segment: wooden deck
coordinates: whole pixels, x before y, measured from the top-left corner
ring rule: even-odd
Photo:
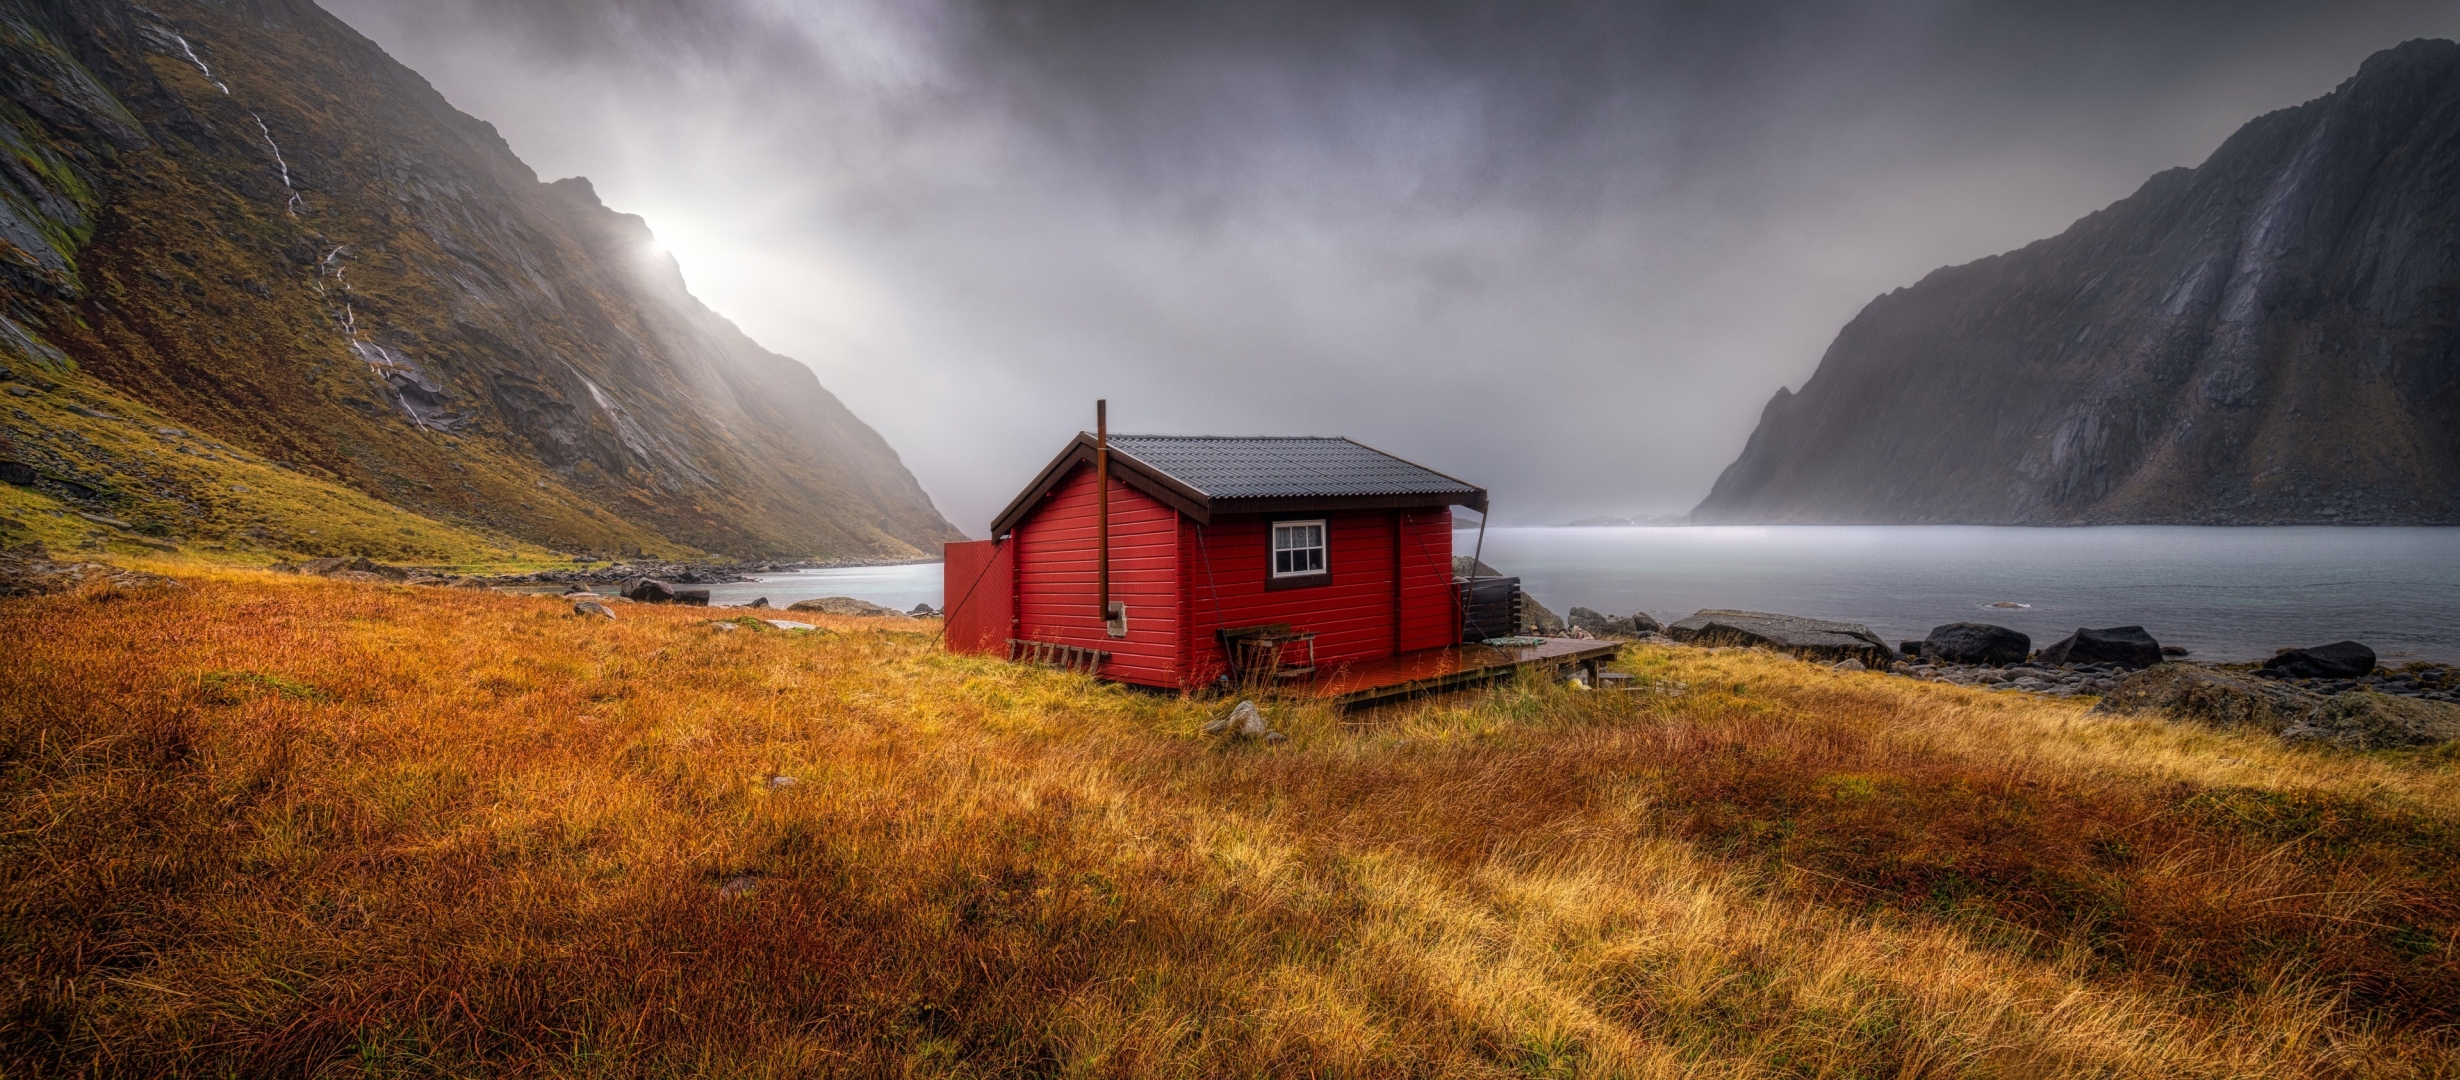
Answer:
[[[1457,688],[1506,677],[1523,668],[1541,665],[1557,667],[1592,666],[1615,655],[1617,642],[1580,639],[1548,639],[1539,645],[1523,647],[1497,647],[1475,644],[1412,651],[1385,658],[1334,665],[1309,680],[1286,687],[1290,692],[1347,707],[1368,705],[1416,695]]]

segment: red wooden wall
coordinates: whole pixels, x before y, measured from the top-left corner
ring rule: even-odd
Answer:
[[[949,543],[944,545],[944,635],[950,651],[1006,657],[1006,640],[1013,635],[1015,571],[1011,545],[994,540]]]
[[[1076,645],[1113,654],[1100,673],[1114,680],[1176,689],[1182,686],[1178,533],[1179,513],[1113,478],[1110,487],[1111,598],[1126,604],[1129,632],[1125,640],[1108,637],[1097,604],[1095,484],[1091,466],[1078,467],[1015,531],[1010,541],[1016,562],[1016,621],[1018,638]]]
[[[1187,655],[1185,685],[1200,685],[1222,674],[1225,663],[1215,630],[1276,623],[1316,633],[1316,657],[1321,667],[1455,643],[1458,617],[1451,579],[1451,516],[1448,508],[1217,519],[1210,527],[1181,521],[1179,563],[1186,568]],[[1329,584],[1292,589],[1268,590],[1270,522],[1302,517],[1327,520]]]

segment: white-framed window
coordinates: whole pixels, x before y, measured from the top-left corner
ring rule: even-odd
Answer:
[[[1277,578],[1322,574],[1326,572],[1326,529],[1324,520],[1275,522],[1272,527],[1272,577]]]

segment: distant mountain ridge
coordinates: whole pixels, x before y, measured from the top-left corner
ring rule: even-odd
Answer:
[[[1746,447],[1692,514],[1701,523],[2460,523],[2460,44],[2418,40],[2376,54],[2330,95],[2247,123],[2198,168],[2168,170],[2054,238],[1933,274],[1873,301],[1841,332],[1801,391],[1776,393]]]
[[[202,432],[429,517],[575,550],[644,549],[776,557],[910,557],[957,536],[888,445],[796,362],[767,351],[692,297],[639,218],[607,210],[584,179],[541,184],[489,125],[458,112],[418,76],[309,0],[0,0],[0,287],[0,365],[92,379]],[[114,463],[91,457],[68,465],[97,475],[65,490],[104,489]],[[76,448],[0,415],[27,444]]]

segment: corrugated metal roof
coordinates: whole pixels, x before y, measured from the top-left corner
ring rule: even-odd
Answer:
[[[1215,500],[1386,495],[1464,496],[1483,493],[1471,485],[1341,437],[1264,437],[1111,435],[1109,446]]]

